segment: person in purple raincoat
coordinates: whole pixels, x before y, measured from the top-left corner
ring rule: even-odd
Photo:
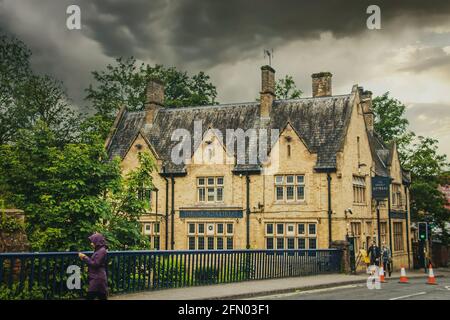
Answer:
[[[90,258],[83,253],[79,253],[79,258],[83,261],[88,265],[88,273],[89,285],[87,297],[88,300],[93,300],[97,298],[100,300],[107,300],[107,283],[106,268],[107,248],[106,241],[103,235],[99,233],[95,233],[89,237],[91,244],[94,248],[94,253]]]

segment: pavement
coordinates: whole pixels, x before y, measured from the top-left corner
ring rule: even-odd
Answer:
[[[392,291],[395,297],[410,294],[412,290],[419,292],[425,292],[423,286],[427,287],[426,294],[417,295],[417,297],[431,294],[431,287],[434,287],[436,297],[440,296],[438,289],[448,289],[442,285],[434,286],[426,285],[427,275],[423,271],[407,271],[407,276],[410,280],[410,284],[403,284],[399,286],[398,280],[401,275],[397,272],[392,274],[392,278],[387,278],[387,284],[383,283],[381,290],[369,290],[366,285],[368,275],[364,273],[356,275],[335,274],[276,279],[252,281],[215,285],[170,289],[112,296],[109,300],[215,300],[248,299],[262,297],[266,299],[333,299],[333,297],[345,299],[366,297],[375,299],[384,297],[378,293]],[[436,269],[434,273],[438,281],[445,276],[445,284],[450,287],[450,269]],[[351,293],[346,297],[347,290]],[[303,293],[310,291],[309,295]],[[339,290],[339,295],[335,294]]]

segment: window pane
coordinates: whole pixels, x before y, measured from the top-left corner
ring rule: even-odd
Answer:
[[[214,250],[214,237],[208,237],[207,240],[208,246],[208,250]]]
[[[198,185],[203,186],[205,183],[205,178],[198,178]]]
[[[277,238],[277,249],[284,249],[284,238]]]
[[[283,176],[275,176],[275,184],[279,184],[278,185],[283,183]]]
[[[304,184],[304,177],[303,175],[299,175],[298,177],[297,175],[297,184]]]
[[[316,233],[316,224],[309,224],[308,228],[309,227],[308,233],[309,231],[309,235],[315,235]]]
[[[223,188],[217,188],[217,201],[223,201]]]
[[[288,238],[287,241],[287,249],[295,249],[295,239],[293,238]]]
[[[300,235],[304,235],[305,233],[305,224],[298,224],[298,234]]]
[[[188,246],[189,250],[195,250],[195,237],[189,237],[188,240]]]
[[[154,239],[154,249],[159,250],[160,248],[160,238],[159,236],[155,236]]]
[[[217,185],[223,185],[224,178],[222,177],[218,177],[217,180]]]
[[[266,234],[271,235],[273,234],[273,224],[267,224],[266,227]]]
[[[309,249],[316,249],[316,239],[314,238],[310,238],[309,241]]]
[[[233,224],[227,224],[227,232],[228,234],[232,234],[233,232]]]
[[[294,198],[294,187],[292,186],[287,186],[286,191],[286,196],[287,200],[293,200]]]
[[[304,190],[305,190],[304,186],[297,186],[297,200],[304,200],[305,198],[305,194]]]
[[[190,223],[188,228],[188,232],[191,234],[195,234],[195,225],[196,224]]]
[[[266,249],[270,249],[268,250],[274,249],[274,242],[273,240],[275,239],[271,238],[266,238]]]
[[[154,226],[154,232],[155,234],[159,234],[160,230],[160,225],[159,223],[155,223]]]
[[[306,245],[305,238],[298,238],[298,249],[305,249],[306,247]]]
[[[208,188],[208,201],[214,201],[215,199],[215,195],[214,188]]]
[[[218,239],[217,237],[217,250],[222,250],[224,249],[224,245],[223,238],[219,237]]]
[[[279,235],[283,235],[284,233],[284,224],[277,224],[277,234]]]
[[[223,234],[224,230],[224,226],[223,223],[219,223],[217,226],[217,233],[219,234]]]
[[[198,237],[198,250],[204,250],[205,248],[204,237]]]
[[[276,187],[276,200],[283,200],[284,196],[284,188],[282,187]]]
[[[290,233],[294,233],[294,225],[287,225],[287,232]]]
[[[198,199],[200,202],[204,202],[205,200],[205,188],[199,188],[198,191]]]
[[[214,177],[208,177],[208,180],[207,178],[208,185],[214,185]]]
[[[228,250],[232,250],[233,248],[233,238],[231,237],[227,237],[227,248]]]
[[[294,176],[287,176],[286,179],[287,184],[293,184],[294,182]]]
[[[205,227],[203,223],[202,224],[198,224],[198,232],[199,234],[203,234],[204,232],[204,227]]]

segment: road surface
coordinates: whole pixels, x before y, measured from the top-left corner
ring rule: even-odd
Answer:
[[[438,285],[430,285],[426,284],[426,277],[422,278],[410,279],[408,284],[401,284],[396,280],[390,280],[386,283],[382,283],[379,290],[375,289],[369,290],[366,284],[358,284],[322,289],[282,294],[253,298],[259,300],[450,300],[450,277],[440,278],[436,278]]]

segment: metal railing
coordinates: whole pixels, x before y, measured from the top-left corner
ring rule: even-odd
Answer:
[[[114,251],[108,252],[107,264],[108,286],[111,294],[117,294],[160,289],[227,283],[243,281],[314,275],[340,272],[342,251],[334,248],[324,250],[232,250],[188,251]],[[49,253],[0,253],[0,298],[7,299],[15,298],[24,299],[28,298],[49,299],[75,298],[83,296],[87,289],[87,266],[79,260],[77,253],[71,252],[54,252]],[[67,279],[71,275],[67,270],[70,265],[80,266],[81,288],[77,290],[70,290],[67,285]]]

